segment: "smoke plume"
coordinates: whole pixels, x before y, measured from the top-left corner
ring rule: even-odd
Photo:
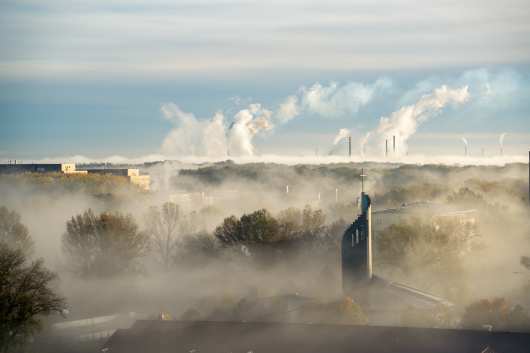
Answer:
[[[350,134],[350,130],[349,129],[341,128],[337,136],[335,138],[333,144],[334,146],[338,144],[337,143]]]
[[[404,107],[392,113],[390,117],[381,117],[379,126],[376,130],[375,135],[378,145],[382,147],[384,152],[384,141],[395,136],[398,142],[396,146],[396,155],[401,156],[405,155],[407,151],[406,141],[415,134],[419,125],[438,113],[443,108],[448,104],[455,104],[466,102],[469,98],[468,86],[464,86],[459,89],[450,89],[444,85],[430,94],[423,95],[416,104]]]
[[[466,147],[468,143],[466,139],[466,138],[462,137],[462,141],[465,143]]]
[[[505,137],[507,134],[508,133],[504,132],[500,135],[500,141],[499,139],[500,143],[500,147],[504,146],[503,145],[503,141]]]
[[[271,118],[272,112],[261,108],[260,104],[250,104],[249,108],[241,110],[234,116],[234,120],[228,128],[222,113],[217,113],[213,118],[202,121],[198,121],[193,114],[183,112],[173,102],[161,106],[161,113],[166,120],[173,121],[177,126],[174,130],[170,131],[164,140],[162,146],[162,154],[169,156],[200,156],[215,157],[226,156],[228,149],[234,156],[254,156],[254,149],[252,142],[253,135],[262,130],[272,129]]]
[[[357,113],[361,107],[369,103],[373,98],[377,90],[391,86],[390,79],[382,78],[371,84],[366,84],[355,82],[350,82],[343,86],[339,86],[337,82],[330,82],[329,86],[323,86],[319,83],[315,83],[312,87],[308,89],[302,86],[299,91],[303,94],[300,105],[300,109],[309,114],[319,115],[328,118]]]

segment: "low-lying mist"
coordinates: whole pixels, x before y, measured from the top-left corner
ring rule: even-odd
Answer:
[[[340,240],[345,229],[357,216],[357,199],[361,191],[361,167],[366,175],[364,190],[371,198],[374,211],[419,201],[444,204],[459,209],[477,209],[476,222],[482,246],[474,252],[462,255],[466,286],[458,300],[459,311],[478,298],[505,297],[510,305],[523,304],[526,300],[523,286],[529,272],[519,264],[521,256],[530,254],[528,179],[528,165],[519,162],[488,165],[451,165],[438,164],[418,165],[402,163],[353,162],[331,157],[321,159],[325,163],[265,163],[206,162],[194,164],[184,161],[150,162],[138,165],[127,163],[113,167],[134,167],[151,176],[152,192],[142,191],[123,180],[111,185],[108,180],[91,180],[107,186],[97,189],[84,179],[52,181],[53,177],[0,176],[1,205],[19,213],[35,243],[35,257],[44,257],[47,267],[59,273],[58,290],[68,297],[71,319],[99,316],[133,311],[147,315],[163,311],[178,319],[188,308],[196,308],[204,315],[214,303],[227,293],[237,299],[250,296],[266,297],[297,292],[304,296],[328,300],[341,295],[341,265]],[[178,205],[182,219],[197,218],[193,230],[178,237],[169,268],[162,268],[155,252],[139,258],[137,270],[118,276],[82,278],[66,269],[61,239],[66,230],[66,222],[90,208],[96,215],[103,212],[131,214],[141,231],[147,231],[146,214],[152,206],[162,207],[168,201]],[[224,246],[215,235],[216,228],[232,215],[241,223],[244,216],[256,215],[259,210],[266,210],[272,223],[286,234],[295,234],[288,240],[243,246]],[[378,267],[374,252],[375,273],[429,292],[419,276],[408,276],[395,268]],[[305,215],[311,220],[319,218],[323,223],[298,233],[287,227],[302,227],[298,221]],[[454,286],[449,279],[443,286]]]

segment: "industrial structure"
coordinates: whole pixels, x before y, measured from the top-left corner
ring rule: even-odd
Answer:
[[[86,171],[90,174],[97,174],[104,175],[108,174],[118,176],[122,176],[129,180],[132,183],[137,184],[144,190],[150,190],[150,175],[140,175],[139,169],[89,169]]]
[[[10,163],[6,164],[0,164],[0,174],[19,174],[28,172],[35,173],[33,172],[40,173],[56,172],[67,173],[82,173],[86,174],[86,171],[76,171],[76,164],[24,164],[18,163],[17,165],[16,160],[14,164]]]
[[[62,164],[23,164],[14,162],[16,163],[0,164],[0,174],[20,174],[28,172],[31,173],[50,173],[52,172],[68,174],[99,174],[103,175],[108,174],[125,177],[127,179],[132,183],[139,185],[144,190],[150,190],[150,175],[140,175],[139,169],[96,169],[76,170],[76,163]]]

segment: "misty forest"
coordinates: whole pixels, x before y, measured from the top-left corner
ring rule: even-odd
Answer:
[[[386,163],[352,163],[317,165],[286,165],[270,163],[237,164],[228,161],[198,165],[186,165],[176,161],[155,162],[138,165],[112,165],[116,168],[134,167],[151,176],[151,191],[143,190],[123,177],[94,174],[33,173],[0,175],[0,239],[2,243],[2,302],[13,300],[4,290],[9,285],[22,287],[32,278],[42,286],[42,302],[27,310],[32,313],[43,303],[49,305],[23,325],[9,321],[9,312],[2,313],[6,319],[1,332],[17,329],[17,341],[27,342],[36,330],[45,333],[53,323],[134,312],[138,317],[188,320],[293,321],[281,296],[294,293],[314,299],[301,307],[296,318],[299,322],[316,322],[366,325],[371,324],[354,298],[341,298],[341,239],[346,229],[359,216],[358,199],[361,192],[361,167],[365,172],[364,191],[371,196],[373,212],[426,201],[461,210],[475,210],[475,224],[466,227],[450,222],[432,222],[433,213],[416,212],[381,229],[373,240],[373,271],[379,275],[443,298],[455,305],[451,309],[439,307],[436,315],[427,316],[411,307],[402,312],[402,326],[480,329],[486,321],[498,330],[530,332],[530,319],[528,312],[530,257],[528,166],[519,162],[502,166],[414,165]],[[8,284],[5,273],[17,278],[18,283]]]

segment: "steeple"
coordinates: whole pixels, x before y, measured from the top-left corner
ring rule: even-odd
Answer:
[[[342,287],[345,294],[358,287],[362,286],[372,278],[372,248],[371,225],[371,201],[368,195],[364,194],[364,167],[362,173],[361,213],[357,219],[345,232],[342,239]]]

